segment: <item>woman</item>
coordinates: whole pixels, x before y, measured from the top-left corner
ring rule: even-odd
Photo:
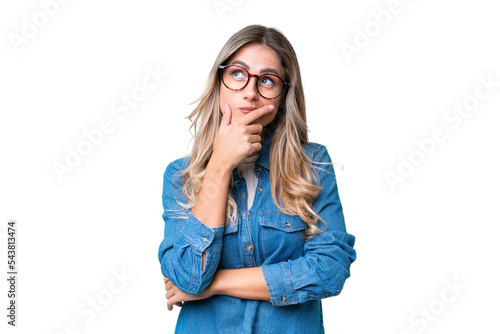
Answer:
[[[355,237],[347,233],[331,160],[325,146],[308,142],[304,94],[296,55],[289,41],[276,29],[253,25],[242,29],[230,38],[215,61],[206,89],[194,111],[188,117],[195,127],[194,142],[191,154],[169,163],[164,175],[163,199],[165,228],[158,255],[164,277],[168,310],[176,305],[181,307],[175,333],[323,333],[321,298],[339,295],[349,274],[350,265],[356,258],[354,247]]]

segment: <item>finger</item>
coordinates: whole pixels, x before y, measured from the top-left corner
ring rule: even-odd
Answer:
[[[227,104],[225,104],[222,113],[223,111],[223,116],[221,122],[220,127],[226,127],[231,124],[232,112],[230,106]]]
[[[177,303],[179,301],[174,299],[176,298],[169,297],[167,300],[167,307],[170,312],[173,308],[173,305]]]
[[[259,135],[251,135],[247,138],[249,138],[249,143],[260,143],[261,141],[261,136]]]
[[[172,310],[174,305],[181,307],[182,307],[183,303],[182,301],[177,302],[172,300],[168,300],[167,305],[168,310],[170,311]]]
[[[262,145],[259,140],[259,142],[251,143],[252,148],[252,152],[257,152],[261,150],[262,149]]]
[[[171,311],[173,307],[172,306],[172,301],[169,300],[167,296],[167,293],[165,296],[167,299],[167,308],[170,312]]]
[[[167,277],[163,276],[164,281],[165,285],[169,280]]]
[[[261,124],[257,123],[255,124],[251,124],[247,126],[246,127],[247,133],[252,134],[260,134],[262,132],[263,128],[263,126]]]
[[[274,106],[272,105],[267,105],[263,107],[252,111],[245,115],[241,118],[241,123],[246,125],[251,124],[259,118],[267,114],[272,112],[274,110]]]
[[[167,291],[166,296],[167,299],[169,299],[175,295],[175,293],[172,288],[171,290]]]

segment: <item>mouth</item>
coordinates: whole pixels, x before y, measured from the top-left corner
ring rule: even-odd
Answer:
[[[250,112],[258,108],[252,107],[239,107],[241,108],[237,108],[241,111],[239,112],[245,113],[245,114]]]

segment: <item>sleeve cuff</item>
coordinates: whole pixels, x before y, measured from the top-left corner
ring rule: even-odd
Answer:
[[[203,252],[209,247],[211,246],[214,251],[220,251],[222,248],[222,238],[224,229],[224,225],[214,228],[209,228],[191,213],[190,212],[188,220],[183,230],[182,238],[191,245],[196,248]]]
[[[261,267],[263,272],[267,287],[271,298],[271,302],[273,306],[280,306],[297,304],[298,302],[295,295],[290,273],[288,266],[286,262],[281,262],[270,265],[264,265]]]

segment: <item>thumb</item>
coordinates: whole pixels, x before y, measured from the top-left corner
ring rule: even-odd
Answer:
[[[230,108],[228,104],[225,104],[224,106],[223,117],[221,121],[221,127],[225,127],[231,124],[232,113]]]

